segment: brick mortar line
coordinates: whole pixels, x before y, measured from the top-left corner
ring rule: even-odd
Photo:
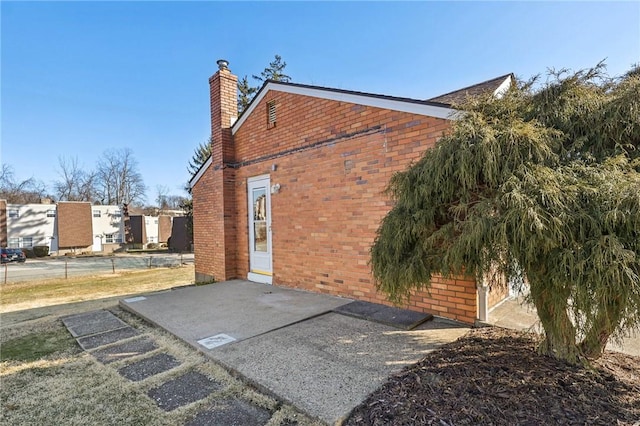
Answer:
[[[372,134],[384,132],[383,128],[384,126],[379,125],[370,128],[336,137],[315,142],[307,145],[278,152],[254,159],[240,162],[223,162],[222,165],[218,165],[214,166],[214,170],[218,170],[228,168],[239,169],[239,168],[259,163],[265,161],[293,154],[320,147],[334,143],[343,142],[355,137]]]

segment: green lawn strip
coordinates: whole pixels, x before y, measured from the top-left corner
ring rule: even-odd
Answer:
[[[69,351],[78,345],[66,328],[62,327],[53,331],[35,333],[20,337],[3,343],[0,347],[0,361],[20,361],[25,362],[34,361],[51,355],[55,353]]]

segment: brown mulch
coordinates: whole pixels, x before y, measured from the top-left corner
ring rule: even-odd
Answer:
[[[423,360],[393,377],[351,413],[345,425],[598,425],[640,425],[640,358],[616,352],[608,351],[589,368],[573,366],[536,353],[536,335],[498,328],[475,329],[460,339],[430,354]]]

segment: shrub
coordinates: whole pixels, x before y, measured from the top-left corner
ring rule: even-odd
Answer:
[[[34,245],[33,250],[35,257],[44,257],[48,256],[49,252],[49,247],[47,246],[35,246]]]
[[[156,243],[148,243],[147,245],[147,249],[156,249],[158,248],[158,244]]]

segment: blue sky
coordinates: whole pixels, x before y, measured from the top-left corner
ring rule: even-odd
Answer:
[[[19,179],[33,177],[50,184],[57,179],[58,157],[75,157],[87,169],[92,169],[105,149],[129,147],[133,152],[148,189],[147,202],[154,202],[157,184],[167,187],[177,195],[189,177],[186,168],[196,146],[207,139],[210,131],[208,79],[216,70],[216,59],[227,58],[232,72],[240,76],[257,74],[279,53],[287,63],[286,72],[293,82],[423,99],[512,72],[523,79],[551,68],[583,69],[606,59],[610,75],[620,75],[640,60],[640,2],[174,2],[1,2],[1,162],[11,165]]]

